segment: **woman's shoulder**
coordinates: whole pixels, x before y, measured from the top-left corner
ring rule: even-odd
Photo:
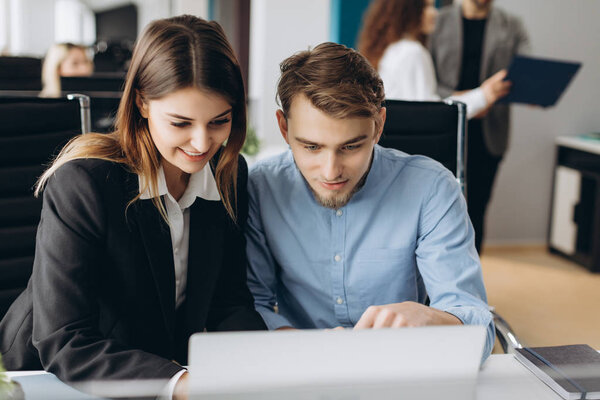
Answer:
[[[422,54],[428,50],[419,42],[415,40],[402,39],[389,45],[386,49],[385,53],[395,54],[400,55],[409,55]]]
[[[75,186],[83,181],[89,181],[101,189],[114,185],[115,181],[124,182],[132,173],[127,170],[126,166],[120,163],[94,158],[83,158],[70,160],[58,167],[48,183],[50,185],[57,185],[61,186],[68,185],[74,185]]]
[[[400,62],[406,66],[412,64],[421,64],[423,59],[430,56],[427,50],[420,42],[406,39],[402,39],[389,45],[385,51],[379,65],[394,64],[397,66]]]

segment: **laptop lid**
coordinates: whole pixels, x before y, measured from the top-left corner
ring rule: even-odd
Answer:
[[[485,340],[485,326],[449,326],[400,329],[326,331],[318,330],[255,332],[199,333],[190,338],[189,358],[190,370],[190,398],[217,399],[315,399],[323,400],[416,398],[421,399],[474,399],[475,386]]]

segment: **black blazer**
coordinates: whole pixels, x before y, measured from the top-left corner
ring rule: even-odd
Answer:
[[[267,329],[254,307],[253,299],[246,285],[245,243],[242,229],[247,217],[247,166],[242,156],[239,160],[237,200],[238,225],[232,221],[221,202],[196,199],[190,210],[190,240],[183,336],[176,326],[174,266],[170,231],[151,200],[139,200],[128,206],[128,202],[139,193],[138,177],[119,164],[93,159],[71,161],[60,167],[48,183],[43,196],[43,208],[37,234],[33,273],[27,288],[13,304],[0,324],[0,351],[7,370],[44,368],[64,381],[104,379],[169,378],[182,368],[175,361],[182,336],[184,349],[191,333],[204,331]],[[181,364],[186,363],[185,356],[176,360]]]

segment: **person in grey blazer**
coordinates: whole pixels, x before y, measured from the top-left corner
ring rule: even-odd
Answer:
[[[508,67],[516,54],[527,54],[530,50],[528,35],[520,19],[493,5],[492,0],[463,0],[460,4],[445,7],[440,11],[436,27],[429,44],[437,76],[439,96],[444,97],[477,87],[486,79],[500,70]],[[508,104],[496,103],[468,122],[468,155],[467,159],[468,207],[470,216],[476,232],[476,247],[480,252],[483,239],[485,213],[491,194],[498,166],[508,146],[510,121],[510,110]]]

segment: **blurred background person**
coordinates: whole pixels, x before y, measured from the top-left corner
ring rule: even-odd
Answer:
[[[476,88],[493,78],[496,71],[507,68],[515,55],[530,52],[528,35],[520,19],[492,5],[492,0],[463,0],[460,4],[444,7],[440,12],[435,30],[431,38],[430,48],[439,84],[437,89],[440,96],[447,96]],[[468,123],[468,139],[467,180],[469,188],[467,200],[469,213],[476,235],[476,248],[480,253],[483,240],[485,214],[491,195],[499,164],[508,145],[510,117],[508,104],[494,104]]]
[[[84,46],[77,45],[70,43],[59,43],[50,47],[44,59],[42,69],[42,90],[40,94],[41,97],[60,97],[61,93],[61,86],[60,77],[66,77],[89,76],[93,73],[94,68],[93,61],[88,57],[87,48]]]
[[[441,99],[437,92],[437,81],[431,56],[425,45],[426,39],[435,29],[437,13],[433,0],[374,0],[365,12],[363,27],[359,35],[358,49],[378,71],[384,83],[386,98],[391,99],[414,101],[437,101]],[[467,106],[467,116],[471,118],[483,111],[509,92],[510,83],[503,80],[507,71],[497,71],[497,73],[483,83],[472,88],[473,90],[451,96],[453,99],[464,102]]]

